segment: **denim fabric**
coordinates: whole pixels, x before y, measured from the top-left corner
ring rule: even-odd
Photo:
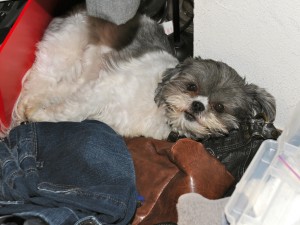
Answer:
[[[80,224],[128,224],[133,217],[136,207],[137,192],[136,192],[134,168],[131,156],[122,138],[109,127],[101,122],[91,121],[85,121],[80,123],[72,122],[49,123],[45,122],[21,125],[12,130],[7,138],[0,143],[0,166],[1,170],[0,185],[0,215],[16,215],[25,218],[34,216],[41,218],[51,225]]]

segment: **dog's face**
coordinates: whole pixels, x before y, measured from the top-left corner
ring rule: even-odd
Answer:
[[[219,136],[229,132],[231,129],[238,128],[240,122],[253,117],[258,113],[262,113],[267,117],[269,121],[273,121],[275,117],[275,101],[272,95],[271,95],[263,89],[253,84],[247,84],[243,78],[239,76],[236,71],[224,63],[211,60],[203,60],[199,58],[189,58],[173,69],[169,69],[164,73],[163,78],[156,91],[155,101],[159,107],[164,107],[168,122],[172,129],[182,135],[193,138],[203,138],[211,136]]]

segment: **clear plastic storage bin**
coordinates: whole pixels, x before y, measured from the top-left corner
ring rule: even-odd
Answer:
[[[299,103],[287,126],[277,141],[267,140],[263,142],[244,175],[238,184],[235,190],[225,208],[225,213],[227,218],[231,225],[300,225],[300,103]]]

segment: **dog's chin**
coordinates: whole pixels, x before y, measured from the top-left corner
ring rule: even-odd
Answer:
[[[181,135],[194,139],[203,139],[211,137],[217,137],[222,136],[228,133],[231,129],[238,128],[238,124],[237,120],[232,118],[230,121],[224,121],[220,118],[219,118],[213,113],[204,112],[196,114],[189,111],[185,111],[180,113],[177,113],[177,117],[172,117],[173,119],[169,121],[173,129]]]
[[[189,121],[192,122],[197,121],[197,120],[196,116],[192,113],[188,111],[184,111],[184,118]]]

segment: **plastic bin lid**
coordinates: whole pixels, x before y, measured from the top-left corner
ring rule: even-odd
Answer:
[[[228,220],[232,225],[280,225],[284,224],[293,225],[300,225],[300,219],[299,211],[300,201],[300,103],[299,101],[278,141],[271,140],[267,140],[263,142],[254,158],[245,172],[242,178],[236,187],[236,189],[225,207],[225,213]]]

